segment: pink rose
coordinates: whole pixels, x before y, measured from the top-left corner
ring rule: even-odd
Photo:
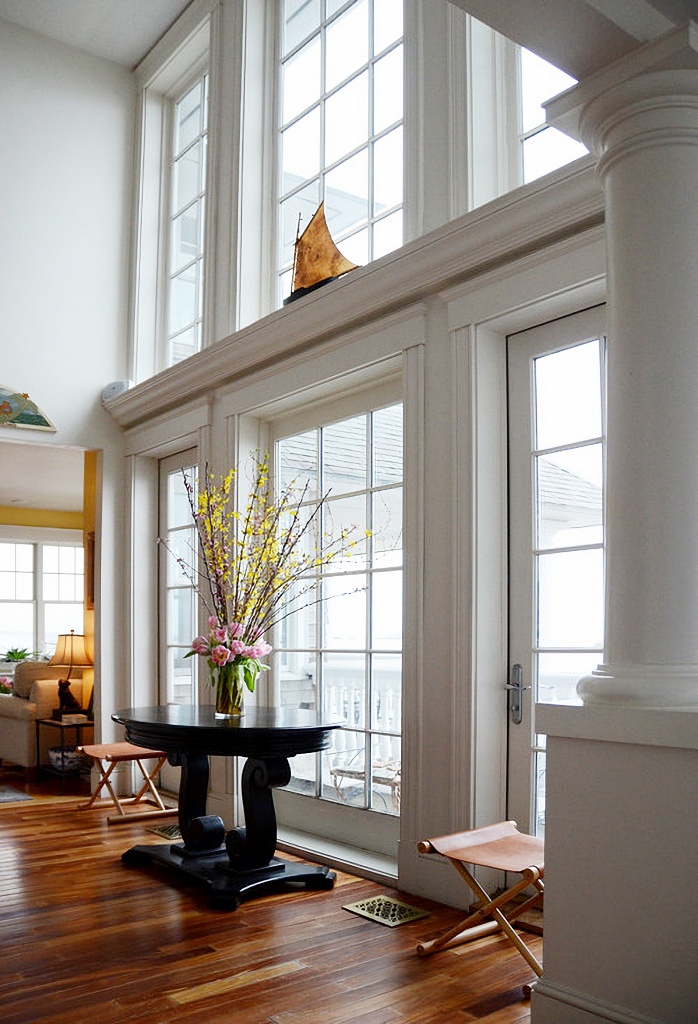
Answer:
[[[211,651],[211,658],[214,664],[221,666],[226,664],[230,659],[231,652],[224,645],[217,645]]]
[[[225,644],[228,638],[227,631],[225,627],[218,627],[212,629],[212,637],[214,641],[218,644]]]
[[[236,656],[241,655],[245,656],[247,649],[245,645],[242,641],[236,639],[230,642],[230,649],[233,655]]]
[[[243,626],[239,623],[235,622],[231,622],[228,626],[228,633],[231,639],[239,639],[243,632]]]
[[[218,625],[218,621],[216,617],[214,616],[209,616],[208,621],[207,623],[210,629],[212,629]]]

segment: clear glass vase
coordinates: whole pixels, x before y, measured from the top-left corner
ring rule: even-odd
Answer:
[[[231,662],[221,666],[212,666],[210,670],[211,674],[211,682],[215,689],[216,698],[215,705],[215,713],[217,718],[241,717],[244,713],[244,686],[241,674],[235,664]]]

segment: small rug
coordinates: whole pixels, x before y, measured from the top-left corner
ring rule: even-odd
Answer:
[[[0,785],[0,803],[5,803],[25,801],[29,801],[33,799],[33,797],[9,785]]]
[[[377,896],[352,904],[346,905],[342,908],[388,927],[394,927],[429,916],[429,912],[414,907],[387,896]]]
[[[180,829],[178,825],[174,824],[170,825],[165,825],[150,827],[147,830],[162,838],[170,840],[179,840],[182,838]]]

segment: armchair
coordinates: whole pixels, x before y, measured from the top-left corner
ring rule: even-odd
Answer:
[[[26,661],[16,665],[12,694],[0,694],[0,761],[6,761],[26,767],[34,767],[37,763],[35,720],[43,718],[50,718],[53,710],[58,707],[58,683],[61,673],[60,669],[45,662]],[[82,696],[82,679],[71,677],[71,691],[80,702]],[[41,762],[49,762],[47,751],[51,743],[51,737],[44,734],[42,741]]]

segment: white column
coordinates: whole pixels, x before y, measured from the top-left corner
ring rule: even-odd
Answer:
[[[609,315],[606,618],[605,663],[578,685],[585,704],[609,703],[651,708],[698,708],[698,69],[698,55],[691,25],[639,55],[604,70],[548,105],[549,121],[569,130],[573,118],[579,134],[597,157],[606,197]]]

